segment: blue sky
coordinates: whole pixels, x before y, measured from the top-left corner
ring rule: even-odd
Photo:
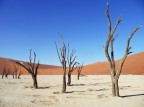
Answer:
[[[55,40],[60,47],[60,39],[57,32],[61,32],[66,43],[70,42],[70,47],[76,49],[77,61],[81,62],[85,61],[85,64],[89,64],[101,61],[106,61],[106,59],[103,48],[102,48],[105,43],[107,38],[108,30],[107,21],[105,13],[106,3],[109,2],[110,6],[110,14],[113,27],[116,21],[119,16],[122,16],[122,21],[116,32],[120,35],[115,41],[114,45],[115,47],[115,56],[117,60],[122,57],[124,53],[127,39],[130,34],[135,27],[139,25],[144,25],[144,0],[0,0],[0,57],[4,57],[8,58],[21,60],[28,61],[29,51],[31,48],[37,53],[37,57],[40,61],[42,63],[53,65],[60,65],[54,43]],[[144,27],[136,33],[131,42],[132,50],[134,53],[143,52],[144,50]]]

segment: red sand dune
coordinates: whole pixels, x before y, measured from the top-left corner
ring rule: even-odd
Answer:
[[[144,52],[140,52],[142,53],[133,54],[135,55],[128,56],[125,62],[122,70],[122,74],[132,74],[139,75],[144,74]],[[82,74],[110,74],[109,65],[109,63],[107,62],[97,62],[99,63],[92,64],[85,66],[82,72],[84,73]],[[116,67],[117,67],[119,63],[119,59],[117,62],[116,60]]]
[[[39,68],[38,73],[42,75],[47,74],[51,74],[51,72],[55,74],[57,74],[61,67],[60,66],[56,66],[50,65],[40,64]],[[2,74],[4,66],[7,70],[8,69],[12,72],[13,71],[16,60],[9,59],[5,58],[0,58],[0,74]],[[23,74],[29,74],[24,68],[20,66],[19,69],[23,71]]]
[[[125,62],[123,67],[122,74],[126,74],[143,75],[144,73],[144,52],[140,52],[142,53],[133,54],[135,55],[128,56]],[[82,69],[82,74],[85,75],[91,75],[100,74],[104,75],[106,74],[110,74],[108,62],[99,62],[97,63],[91,64],[84,66],[83,71]],[[41,66],[40,64],[40,68],[39,71],[38,71],[40,75],[60,75],[62,74],[61,67],[57,66],[50,65],[46,65],[42,64]],[[14,60],[4,58],[0,58],[0,74],[2,74],[3,69],[4,65],[5,67],[10,69],[11,71],[13,70],[13,66],[15,62]],[[24,68],[20,67],[20,68],[23,72],[23,74],[28,74],[26,70]],[[116,61],[116,66],[118,66],[119,61],[120,60]],[[73,74],[77,74],[77,73],[76,69],[73,73]]]

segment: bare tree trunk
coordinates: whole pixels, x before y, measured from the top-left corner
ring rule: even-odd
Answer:
[[[68,80],[67,85],[70,86],[71,84],[71,73],[69,71],[68,76]]]
[[[116,95],[115,82],[113,78],[111,79],[112,83],[112,96],[116,96]]]
[[[36,75],[32,75],[33,82],[33,86],[36,90],[38,88],[37,81],[37,76]]]
[[[17,80],[17,73],[15,73],[15,77]]]
[[[4,75],[3,73],[2,76],[2,80],[4,76]]]
[[[20,76],[18,76],[18,79],[20,79]]]
[[[78,71],[78,78],[77,78],[79,81],[80,74]]]
[[[66,91],[66,77],[67,76],[63,75],[63,83],[62,92],[65,93]]]
[[[114,96],[115,98],[115,96],[119,97],[119,92],[118,79],[113,79],[112,82],[112,96]]]
[[[3,78],[6,74],[6,68],[4,67],[3,69],[2,78],[3,80]]]
[[[118,79],[115,79],[115,96],[119,97],[119,88],[118,83]]]
[[[66,91],[66,69],[64,67],[63,78],[63,82],[62,93],[65,93]]]
[[[8,78],[8,74],[6,74],[5,77]]]
[[[64,64],[63,67],[63,83],[62,92],[65,93],[66,91],[66,61],[64,61],[63,64]]]
[[[14,80],[14,71],[12,74]]]
[[[22,71],[20,70],[18,74],[18,79],[20,79],[21,74],[22,76]]]
[[[80,77],[83,66],[84,62],[83,62],[81,66],[79,62],[79,65],[77,67],[78,75],[77,79],[79,80],[79,76]]]

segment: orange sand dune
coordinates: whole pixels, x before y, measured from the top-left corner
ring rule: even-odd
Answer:
[[[56,66],[50,65],[40,64],[39,68],[38,73],[44,75],[45,74],[51,74],[51,72],[55,74],[58,74],[54,71],[58,71],[59,70],[56,70],[62,68],[60,66]],[[8,68],[12,73],[13,71],[15,63],[16,65],[15,61],[17,60],[13,60],[5,58],[0,58],[0,74],[2,74],[4,66],[7,70]],[[22,67],[18,67],[20,68],[18,69],[23,71],[23,74],[28,74],[28,72]],[[49,72],[50,69],[50,73]]]
[[[126,74],[143,75],[144,73],[144,52],[140,52],[142,53],[138,53],[130,56],[129,55],[125,62],[123,67],[122,74]],[[99,63],[90,64],[83,67],[82,74],[85,75],[89,75],[102,74],[100,75],[110,74],[109,67],[109,66],[108,62],[97,62]],[[42,64],[39,69],[38,74],[43,75],[61,75],[62,73],[61,67],[57,66],[50,65],[46,65]],[[5,67],[10,69],[12,72],[13,68],[14,64],[15,64],[15,60],[8,59],[4,58],[0,58],[0,74],[2,74],[3,69],[4,65]],[[20,68],[23,72],[23,74],[28,74],[26,70],[24,68],[20,67]],[[119,59],[117,62],[116,60],[116,67],[117,67],[119,63]],[[73,73],[73,74],[77,74],[77,70],[76,69]]]
[[[142,53],[133,54],[135,55],[128,56],[125,62],[122,70],[122,74],[132,74],[139,75],[144,74],[144,52],[140,52]],[[109,74],[110,72],[109,67],[109,63],[107,62],[97,62],[99,63],[92,64],[85,66],[83,70],[83,74]],[[117,67],[119,63],[119,59],[117,62],[116,60],[116,67]]]

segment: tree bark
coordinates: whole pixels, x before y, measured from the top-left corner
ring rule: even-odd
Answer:
[[[63,78],[63,82],[62,93],[65,93],[66,91],[66,76],[64,71]]]
[[[13,80],[14,78],[14,71],[13,74],[12,73],[13,76]]]
[[[71,84],[71,73],[69,71],[68,76],[68,80],[67,85],[70,86]]]
[[[4,76],[4,75],[3,73],[2,76],[2,80]]]
[[[77,78],[79,81],[80,73],[78,73],[78,74],[78,78]]]
[[[15,73],[15,77],[17,80],[17,73]]]
[[[78,73],[78,77],[77,78],[79,81],[79,77],[80,77],[83,66],[83,65],[84,61],[81,66],[79,62],[79,65],[77,67]]]
[[[116,95],[115,82],[113,78],[111,79],[112,81],[112,96],[115,97]]]
[[[118,79],[118,78],[111,77],[112,79],[112,96],[115,97],[115,96],[119,97],[119,95],[120,97],[119,92]]]
[[[116,95],[115,96],[119,97],[119,88],[118,83],[118,79],[115,79],[115,93]]]
[[[38,87],[37,80],[37,76],[36,75],[32,75],[33,82],[33,86],[36,90]]]
[[[62,93],[65,93],[66,91],[66,62],[67,61],[63,60],[63,82]]]

